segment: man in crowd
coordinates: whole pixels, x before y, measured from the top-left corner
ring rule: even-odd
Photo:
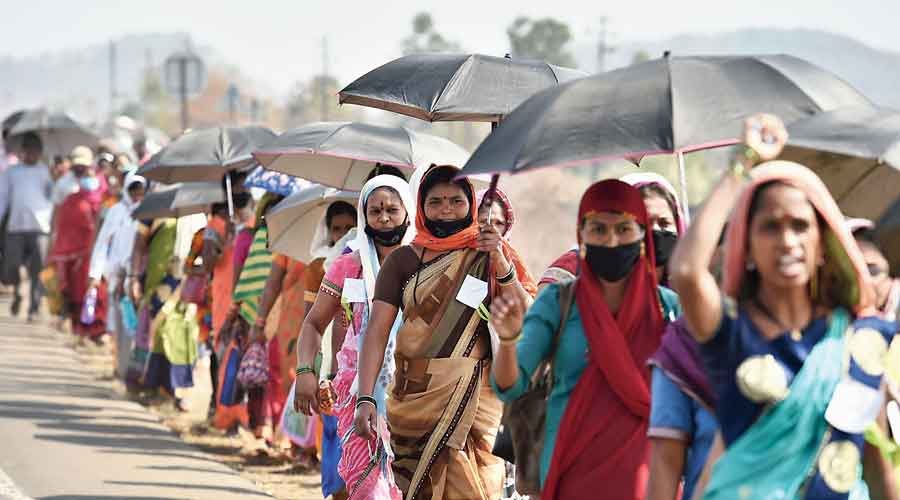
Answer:
[[[20,267],[26,266],[30,281],[30,300],[27,318],[32,321],[38,313],[43,292],[39,274],[43,268],[47,253],[53,207],[50,199],[53,183],[49,169],[41,160],[43,145],[38,135],[30,133],[23,137],[21,163],[12,166],[0,176],[0,219],[9,211],[3,270],[7,280],[14,288],[11,315],[18,315],[22,300],[19,289],[20,281]]]

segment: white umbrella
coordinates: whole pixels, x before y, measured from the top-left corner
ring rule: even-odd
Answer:
[[[340,189],[359,191],[362,187],[368,175],[377,164],[392,165],[410,172],[417,167],[433,164],[448,164],[460,167],[468,160],[469,153],[463,148],[447,139],[429,134],[417,132],[401,127],[389,127],[353,122],[320,122],[306,125],[283,133],[277,139],[252,153],[257,161],[265,168]]]
[[[298,193],[285,199],[275,206],[266,216],[270,249],[304,263],[310,262],[314,257],[310,251],[310,247],[329,205],[337,201],[345,201],[356,208],[359,192],[345,191],[319,185],[315,185],[304,189]]]

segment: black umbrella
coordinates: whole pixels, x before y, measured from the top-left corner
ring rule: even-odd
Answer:
[[[877,220],[900,193],[900,112],[883,108],[863,107],[859,108],[845,108],[817,114],[809,118],[797,121],[788,127],[789,137],[783,158],[799,162],[814,170],[828,187],[844,213],[851,216]]]
[[[99,141],[99,137],[86,127],[64,112],[52,112],[41,108],[26,111],[16,118],[14,114],[8,118],[13,125],[9,129],[6,143],[9,150],[14,151],[20,151],[24,134],[28,132],[36,133],[42,139],[44,156],[51,157],[56,155],[65,156],[69,155],[74,148],[81,145],[92,147]]]
[[[845,106],[871,106],[870,101],[848,84],[824,70],[798,58],[782,55],[763,56],[666,57],[578,80],[545,90],[531,97],[505,118],[473,154],[463,171],[467,174],[504,171],[519,172],[535,168],[584,164],[602,159],[625,157],[638,158],[648,154],[678,153],[681,170],[683,203],[688,204],[683,167],[683,153],[736,143],[742,132],[744,119],[759,112],[775,113],[788,123],[820,111]]]
[[[225,197],[219,182],[192,182],[172,185],[146,195],[144,199],[135,209],[132,214],[133,218],[138,220],[174,217],[180,217],[203,212],[215,203],[225,202]]]
[[[244,127],[219,127],[197,130],[186,133],[168,144],[139,169],[138,174],[150,179],[169,184],[180,182],[219,182],[226,172],[251,166],[254,162],[251,153],[276,138],[276,134],[267,128],[258,126],[246,126]]]
[[[4,138],[11,129],[14,126],[20,121],[22,117],[26,112],[26,110],[19,110],[12,113],[3,119],[1,128]]]
[[[879,245],[889,261],[893,276],[900,276],[900,197],[895,193],[893,203],[876,225],[876,235]]]
[[[429,121],[468,121],[497,122],[528,97],[541,90],[586,75],[580,71],[554,66],[542,61],[526,61],[475,54],[419,54],[402,57],[376,68],[348,85],[339,94],[339,102],[382,109]]]

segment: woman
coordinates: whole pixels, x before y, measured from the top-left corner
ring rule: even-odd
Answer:
[[[871,310],[872,298],[865,262],[844,223],[840,211],[820,179],[804,167],[788,162],[775,162],[754,168],[755,161],[776,159],[788,136],[781,121],[770,115],[759,115],[746,121],[744,136],[745,152],[715,188],[673,255],[672,280],[679,292],[690,331],[701,345],[701,352],[718,399],[716,411],[726,451],[717,462],[704,496],[709,499],[760,498],[869,498],[866,485],[874,498],[896,498],[882,456],[872,447],[863,444],[862,431],[873,423],[884,403],[880,387],[887,347],[896,326],[874,317],[863,317]],[[724,276],[721,290],[708,269],[716,246],[716,236],[725,224],[731,213],[726,239]]]
[[[865,219],[848,219],[847,224],[861,250],[871,276],[875,294],[875,306],[881,316],[888,320],[896,320],[900,311],[900,279],[892,278],[889,262],[879,247],[875,234],[875,224]]]
[[[98,343],[106,331],[105,323],[106,315],[106,287],[98,287],[93,289],[95,308],[93,315],[86,316],[82,314],[86,298],[89,291],[89,272],[92,250],[97,229],[97,218],[99,214],[101,198],[99,182],[91,167],[78,162],[73,168],[76,184],[75,191],[67,195],[61,205],[56,209],[55,224],[55,236],[48,260],[55,265],[61,281],[61,289],[65,302],[65,309],[71,321],[73,332],[83,340],[88,339]]]
[[[316,300],[303,325],[300,337],[300,365],[311,365],[312,353],[318,353],[322,336],[329,322],[347,307],[347,315],[341,315],[347,324],[346,333],[337,356],[337,369],[334,384],[336,395],[334,412],[338,419],[338,436],[342,438],[342,453],[338,470],[347,486],[350,499],[370,499],[401,498],[390,471],[391,458],[383,445],[376,444],[376,458],[371,457],[371,445],[352,432],[357,392],[356,384],[358,355],[368,323],[376,277],[385,259],[402,244],[410,243],[414,234],[409,228],[409,215],[414,209],[408,184],[403,179],[389,175],[380,175],[367,182],[361,192],[358,210],[358,227],[364,227],[365,231],[357,231],[355,250],[336,259],[327,272]],[[393,375],[393,355],[396,332],[402,322],[399,316],[394,325],[375,392],[383,413],[386,388]],[[306,371],[299,375],[295,397],[302,401],[317,399],[318,386],[313,372]],[[378,430],[383,439],[389,438],[386,425]]]
[[[590,498],[597,494],[597,485],[602,485],[604,497],[620,499],[643,499],[647,473],[648,444],[646,434],[650,406],[650,374],[645,362],[659,345],[667,316],[676,301],[672,292],[657,285],[654,270],[653,241],[647,212],[638,190],[619,180],[606,180],[589,187],[581,201],[578,214],[578,235],[581,272],[574,284],[575,296],[553,360],[554,384],[548,401],[544,444],[540,464],[542,499]],[[513,401],[525,393],[535,368],[550,354],[561,319],[558,283],[543,290],[526,315],[523,301],[504,295],[492,309],[491,322],[501,341],[492,372],[494,388],[504,401]]]
[[[505,464],[491,452],[501,418],[501,404],[487,384],[491,358],[490,335],[485,321],[486,305],[503,290],[526,300],[536,287],[499,233],[490,225],[479,226],[475,216],[475,193],[469,180],[457,180],[460,170],[451,166],[437,166],[424,173],[417,195],[416,236],[412,244],[398,248],[386,259],[376,282],[371,316],[359,360],[359,395],[356,402],[355,431],[365,440],[375,439],[381,426],[374,392],[393,324],[402,308],[403,322],[397,332],[395,357],[397,370],[391,396],[386,403],[386,415],[391,427],[390,443],[396,455],[393,464],[394,479],[406,498],[500,498]]]
[[[146,186],[146,181],[143,177],[129,173],[124,182],[126,188],[121,200],[108,211],[95,241],[90,262],[89,276],[91,281],[90,288],[98,287],[104,279],[112,307],[108,308],[108,316],[106,324],[106,331],[115,335],[116,365],[116,372],[121,375],[125,374],[130,353],[130,333],[126,331],[121,321],[119,302],[124,293],[123,289],[124,277],[129,267],[138,223],[131,217],[131,213],[142,200]]]
[[[635,187],[640,191],[646,207],[653,233],[658,282],[663,285],[667,284],[667,267],[678,238],[686,231],[686,221],[674,187],[661,175],[650,172],[642,172],[625,175],[621,180]]]

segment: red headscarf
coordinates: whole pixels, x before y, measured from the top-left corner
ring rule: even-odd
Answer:
[[[658,348],[665,327],[657,288],[652,236],[643,199],[637,189],[619,180],[606,180],[593,185],[584,194],[579,209],[579,226],[590,213],[617,212],[629,214],[646,229],[642,254],[627,279],[624,298],[615,317],[605,303],[600,283],[582,257],[582,272],[576,283],[576,299],[589,349],[587,365],[571,395],[559,427],[551,464],[542,495],[546,499],[591,498],[597,495],[597,485],[603,485],[603,497],[620,499],[643,499],[647,474],[648,440],[646,436],[650,410],[649,370],[645,362]]]
[[[479,232],[479,227],[475,213],[477,208],[475,192],[471,183],[466,177],[453,182],[464,183],[469,187],[465,190],[469,196],[469,212],[472,216],[472,222],[467,228],[451,236],[444,238],[439,238],[433,235],[425,224],[424,201],[427,194],[426,190],[430,188],[429,178],[439,172],[449,169],[454,170],[454,177],[460,173],[460,169],[449,165],[443,166],[432,166],[424,175],[419,185],[416,202],[416,236],[412,243],[432,251],[443,252],[460,249],[476,247],[476,242]],[[505,239],[501,239],[502,249],[505,256],[516,269],[517,276],[524,289],[533,296],[537,293],[537,287],[533,278],[525,267],[521,258]],[[491,284],[490,290],[497,290],[495,281],[496,277],[492,274],[490,278]]]

